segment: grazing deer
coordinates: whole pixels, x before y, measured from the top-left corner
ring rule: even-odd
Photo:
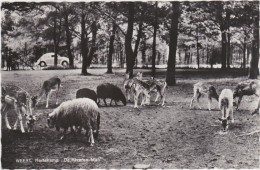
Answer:
[[[40,92],[38,96],[34,96],[33,99],[35,102],[36,100],[36,105],[38,104],[44,94],[45,94],[47,99],[46,102],[46,108],[50,107],[49,106],[49,100],[51,93],[55,91],[56,93],[56,105],[58,105],[58,93],[61,86],[62,88],[61,84],[61,80],[57,77],[53,77],[43,82],[43,85]]]
[[[153,77],[152,76],[151,80],[144,80],[142,81],[150,85],[154,84],[152,83],[156,84],[156,88],[155,88],[150,92],[156,92],[157,94],[155,101],[156,102],[157,102],[159,97],[161,98],[160,102],[162,106],[165,104],[165,93],[166,95],[165,91],[167,87],[167,83],[164,81],[156,79]]]
[[[233,96],[234,100],[235,98],[239,98],[238,99],[237,103],[234,104],[238,107],[236,107],[236,110],[238,110],[238,108],[241,102],[243,96],[245,95],[249,96],[252,95],[256,95],[258,98],[258,106],[254,112],[251,114],[259,113],[260,105],[260,80],[254,79],[256,80],[248,80],[238,83],[234,90]]]
[[[142,72],[138,72],[136,76],[134,77],[136,78],[133,78],[129,79],[129,73],[128,73],[125,75],[124,86],[125,91],[126,95],[128,101],[130,101],[130,97],[131,99],[130,95],[132,92],[132,87],[134,80],[135,79],[142,80],[143,73]]]
[[[218,95],[215,88],[211,85],[207,83],[201,82],[199,82],[195,84],[193,89],[194,93],[193,97],[192,97],[190,105],[190,109],[192,108],[194,99],[197,98],[198,105],[201,110],[200,102],[199,104],[199,99],[203,93],[205,95],[208,97],[208,103],[209,101],[208,106],[209,110],[211,110],[212,97],[213,98],[214,98],[218,101],[219,96]]]
[[[229,89],[223,89],[219,97],[219,107],[221,111],[222,117],[218,119],[221,121],[223,130],[225,132],[228,128],[228,122],[231,118],[231,122],[234,123],[233,110],[233,92]]]
[[[156,83],[152,82],[152,84],[148,84],[140,80],[136,79],[135,79],[132,86],[133,86],[134,100],[134,108],[136,108],[139,106],[137,105],[138,101],[139,95],[142,94],[142,99],[141,106],[147,104],[149,105],[150,103],[150,95],[149,93],[154,90],[157,86]]]
[[[7,115],[9,110],[13,107],[17,115],[17,117],[16,121],[14,125],[14,130],[16,130],[18,125],[18,120],[20,123],[21,132],[23,133],[25,132],[23,124],[23,115],[26,119],[26,124],[28,131],[28,132],[32,132],[34,123],[36,121],[36,117],[32,114],[32,107],[33,103],[30,94],[21,88],[17,86],[13,85],[6,85],[2,87],[1,106],[1,113],[2,113],[6,114],[4,115],[6,126],[8,129],[12,129],[9,123]]]

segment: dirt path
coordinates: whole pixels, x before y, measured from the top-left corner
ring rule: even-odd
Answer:
[[[2,164],[3,168],[113,168],[132,168],[136,163],[151,164],[151,168],[259,168],[259,137],[257,133],[249,136],[235,137],[238,135],[260,129],[259,115],[250,116],[250,112],[257,106],[256,97],[245,97],[242,102],[241,110],[234,112],[235,123],[230,126],[230,131],[225,135],[219,135],[220,125],[217,120],[220,114],[217,108],[217,101],[213,101],[213,111],[206,110],[207,106],[206,99],[201,100],[203,109],[199,111],[195,102],[195,109],[189,110],[189,103],[192,96],[192,85],[200,80],[210,81],[216,86],[218,93],[224,88],[229,88],[233,89],[237,82],[246,78],[233,75],[242,75],[231,73],[212,73],[184,71],[178,73],[177,86],[167,88],[166,107],[157,106],[153,102],[151,106],[141,107],[138,109],[133,109],[133,103],[130,103],[125,106],[101,107],[101,127],[100,136],[94,147],[89,147],[83,134],[76,137],[70,136],[63,142],[57,141],[60,132],[47,128],[46,123],[46,117],[56,106],[53,97],[50,101],[50,109],[45,109],[45,98],[35,112],[38,117],[37,124],[33,133],[27,134],[22,134],[17,131],[8,131],[2,124]],[[47,71],[30,71],[2,72],[2,84],[11,83],[15,83],[28,90],[30,93],[35,94],[39,91],[40,84],[46,79],[57,74],[62,80],[62,87],[59,100],[63,101],[75,98],[75,93],[77,89],[87,87],[95,90],[96,86],[101,83],[108,82],[115,84],[122,88],[123,77],[123,70],[116,70],[115,74],[109,75],[103,74],[107,70],[97,69],[91,69],[89,72],[96,75],[84,77],[79,75],[79,70]],[[9,120],[13,123],[15,116],[11,111]],[[163,76],[163,71],[158,74]],[[151,98],[154,100],[155,96]]]

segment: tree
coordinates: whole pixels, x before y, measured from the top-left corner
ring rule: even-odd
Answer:
[[[132,39],[133,33],[134,17],[135,7],[134,2],[128,2],[128,21],[127,32],[125,38],[125,45],[126,59],[127,67],[126,72],[129,73],[129,78],[131,78],[133,77],[133,73],[134,59],[134,54],[132,48]]]
[[[9,64],[7,65],[12,65],[12,62],[16,62],[18,66],[20,64],[28,66],[34,69],[31,62],[31,58],[33,50],[33,46],[35,46],[37,41],[39,37],[38,31],[36,26],[40,16],[43,12],[41,6],[46,3],[24,3],[9,3],[3,4],[2,8],[4,15],[9,17],[17,22],[12,22],[12,25],[8,24],[11,29],[7,30],[2,30],[2,38],[3,44],[6,49],[5,56]],[[12,56],[10,54],[16,54]],[[8,59],[8,57],[13,59]]]
[[[157,15],[158,11],[157,13],[158,7],[158,3],[156,0],[155,5],[155,15],[154,13],[155,17],[153,27],[154,27],[153,34],[153,38],[152,53],[152,77],[155,77],[156,72],[155,67],[156,51],[156,38],[158,26],[158,13]]]
[[[81,5],[81,45],[80,43],[81,47],[82,63],[82,67],[81,74],[83,75],[87,75],[87,65],[88,45],[88,41],[86,33],[86,13],[85,8],[86,10],[86,5],[83,1],[80,5]]]
[[[171,23],[170,32],[169,51],[168,61],[167,66],[167,70],[166,79],[167,85],[172,86],[176,84],[175,73],[176,54],[177,47],[178,31],[178,24],[179,24],[178,20],[180,16],[180,2],[176,1],[175,2],[171,2],[172,6]]]
[[[73,56],[71,47],[72,43],[72,34],[70,30],[71,22],[69,21],[70,15],[72,15],[74,10],[72,4],[70,3],[64,2],[63,5],[63,9],[62,13],[64,18],[64,23],[66,39],[66,43],[67,53],[69,60],[69,65],[72,69],[74,66],[74,56]]]
[[[252,43],[252,56],[250,64],[249,74],[248,78],[251,79],[257,79],[257,77],[259,74],[259,70],[258,66],[259,60],[259,2],[255,2],[254,10],[253,10],[254,12],[252,13],[254,22],[253,42]]]
[[[111,35],[110,36],[109,49],[109,53],[107,63],[107,73],[111,74],[112,72],[113,74],[112,69],[112,56],[114,52],[114,43],[115,37],[117,26],[115,22],[113,22],[112,31]]]
[[[83,2],[80,3],[81,13],[80,12],[81,20],[81,51],[83,62],[82,60],[82,65],[81,74],[84,75],[88,75],[87,71],[87,67],[89,67],[90,66],[94,55],[97,49],[96,45],[97,33],[99,26],[97,22],[98,21],[97,17],[96,10],[98,3],[94,2],[87,4]],[[91,36],[91,43],[89,48],[89,44],[88,40],[89,40],[87,31],[86,24],[88,24],[90,30]]]

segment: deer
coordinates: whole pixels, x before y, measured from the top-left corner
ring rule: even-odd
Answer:
[[[259,114],[260,104],[260,80],[256,79],[255,80],[251,80],[241,81],[243,82],[238,83],[234,90],[233,95],[233,99],[238,98],[238,101],[234,103],[236,106],[236,110],[238,110],[238,108],[242,100],[242,97],[245,96],[249,96],[254,95],[258,97],[258,106],[252,114],[256,114],[258,112]]]
[[[233,94],[232,90],[228,89],[223,89],[219,97],[219,107],[221,111],[221,118],[219,118],[222,124],[223,131],[226,132],[228,128],[229,121],[230,119],[232,123],[234,123],[233,108]]]
[[[11,84],[2,86],[1,105],[1,113],[5,115],[4,116],[5,122],[7,129],[12,129],[9,123],[7,115],[8,114],[10,109],[14,108],[17,118],[13,129],[16,130],[18,125],[18,121],[20,124],[20,128],[22,133],[26,133],[25,132],[23,124],[23,117],[25,117],[27,129],[29,133],[33,131],[33,126],[36,120],[36,116],[32,114],[32,110],[33,102],[31,95],[26,91],[20,87]]]
[[[192,108],[194,99],[197,98],[197,102],[198,102],[199,109],[201,109],[200,102],[199,104],[199,99],[203,93],[205,95],[208,97],[208,108],[210,112],[211,108],[212,98],[216,99],[218,101],[219,96],[218,95],[214,86],[207,83],[201,82],[199,82],[193,85],[195,86],[193,88],[194,94],[191,100],[190,106],[190,110]]]
[[[155,87],[151,92],[153,92],[157,94],[155,99],[155,103],[156,101],[157,103],[159,96],[160,98],[161,99],[159,104],[158,105],[164,106],[165,102],[165,96],[166,92],[167,84],[166,82],[162,80],[156,79],[153,77],[152,76],[150,80],[141,80],[144,82],[152,86],[154,84],[156,85],[156,89]]]
[[[50,96],[54,91],[56,94],[56,105],[58,105],[58,93],[61,86],[61,82],[60,78],[57,77],[53,77],[49,79],[44,81],[41,89],[38,95],[33,97],[33,100],[36,101],[35,104],[36,102],[35,106],[38,105],[38,104],[42,98],[45,93],[47,99],[46,102],[46,108],[50,107],[49,106],[49,100]]]
[[[130,101],[130,94],[134,92],[133,91],[132,86],[135,80],[135,79],[142,80],[143,73],[142,72],[138,72],[136,76],[135,77],[130,79],[129,77],[129,73],[125,74],[125,79],[123,85],[125,90],[126,96],[128,101]]]

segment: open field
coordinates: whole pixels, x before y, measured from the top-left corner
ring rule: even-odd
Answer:
[[[63,142],[57,141],[61,132],[48,128],[46,119],[48,114],[55,108],[55,94],[51,97],[49,109],[45,109],[45,97],[34,112],[38,117],[34,133],[22,134],[18,131],[10,131],[6,129],[2,118],[2,164],[3,168],[82,168],[132,168],[136,163],[151,164],[151,168],[259,168],[259,134],[236,137],[239,135],[260,129],[259,115],[250,115],[257,105],[257,97],[253,96],[243,98],[239,111],[234,112],[235,123],[230,125],[228,134],[220,135],[220,124],[218,120],[220,114],[217,101],[213,101],[213,111],[207,111],[207,100],[202,97],[201,102],[202,110],[199,110],[195,101],[195,109],[189,110],[190,101],[193,94],[193,84],[199,81],[210,81],[216,88],[218,93],[225,88],[233,89],[238,82],[246,79],[246,74],[238,70],[234,70],[223,72],[219,70],[190,70],[177,70],[177,85],[167,89],[166,100],[166,107],[157,106],[153,101],[151,106],[141,107],[137,109],[133,109],[133,103],[129,103],[125,106],[101,107],[101,126],[100,135],[93,148],[89,146],[83,133],[75,138],[71,135]],[[13,83],[22,87],[32,94],[37,94],[43,81],[53,76],[59,76],[62,81],[62,87],[60,93],[60,102],[75,98],[75,93],[77,89],[85,87],[95,90],[98,84],[107,82],[116,84],[123,90],[124,70],[118,68],[112,75],[104,74],[106,69],[92,69],[88,70],[93,76],[80,76],[80,70],[63,70],[9,71],[2,71],[2,84]],[[157,70],[159,79],[165,79],[165,70]],[[59,163],[41,162],[41,159],[58,159]],[[9,118],[12,126],[14,122],[14,114],[11,110]],[[70,162],[66,158],[86,159]],[[30,159],[25,162],[16,162],[20,159]],[[144,78],[150,77],[145,73]],[[156,99],[154,94],[152,100]]]

